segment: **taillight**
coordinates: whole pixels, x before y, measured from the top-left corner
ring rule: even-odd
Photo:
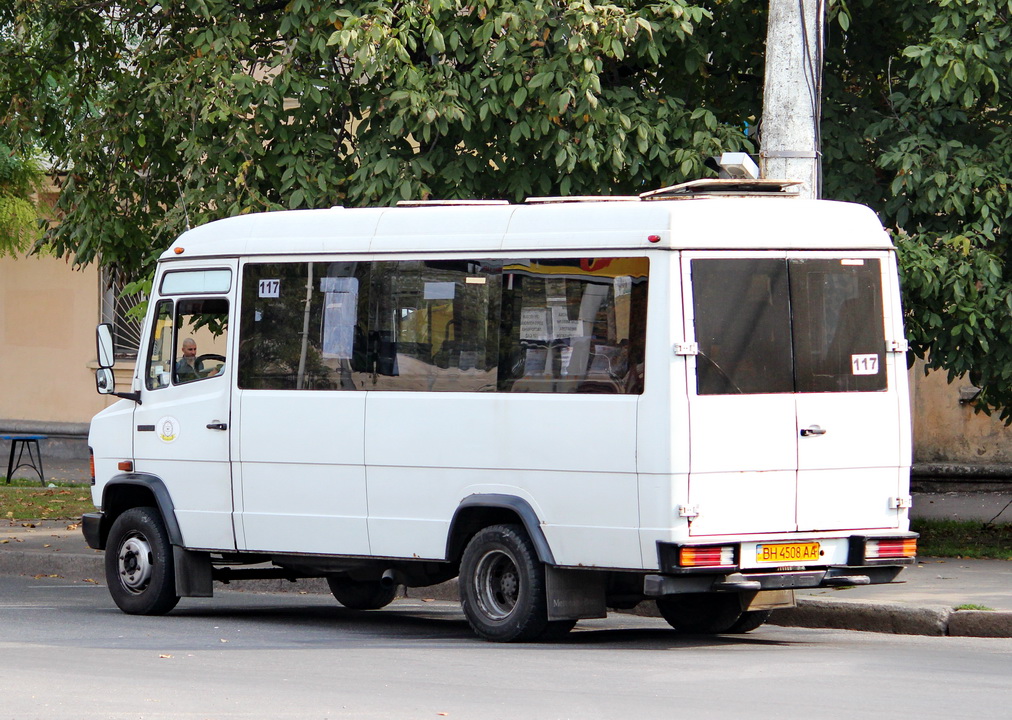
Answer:
[[[865,559],[881,559],[912,558],[916,556],[917,543],[916,538],[898,538],[894,539],[868,539],[865,548]]]
[[[89,447],[89,457],[90,477],[90,481],[91,485],[96,485],[96,476],[94,454],[93,449]]]
[[[685,547],[679,548],[679,565],[683,567],[696,567],[731,566],[735,565],[734,557],[735,545],[725,546]]]

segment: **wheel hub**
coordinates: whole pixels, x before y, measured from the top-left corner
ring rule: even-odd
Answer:
[[[120,548],[118,560],[120,579],[124,587],[129,591],[136,594],[142,592],[150,582],[153,570],[152,555],[150,545],[142,535],[135,533],[125,539]]]
[[[495,620],[502,620],[508,617],[516,607],[520,591],[520,582],[518,570],[515,561],[511,555],[501,550],[493,550],[486,553],[479,561],[474,577],[476,596],[482,611],[488,617]]]

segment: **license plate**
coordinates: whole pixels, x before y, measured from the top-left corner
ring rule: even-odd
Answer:
[[[806,561],[814,561],[820,559],[820,543],[816,542],[804,543],[774,544],[756,545],[756,562],[761,563],[776,563]]]

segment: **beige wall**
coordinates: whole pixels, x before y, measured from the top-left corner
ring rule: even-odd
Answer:
[[[947,382],[945,373],[935,371],[924,376],[923,363],[919,362],[910,371],[912,394],[915,462],[929,463],[942,462],[975,464],[1012,463],[1012,429],[1006,428],[996,415],[991,417],[974,411],[972,405],[960,403],[960,388],[969,388],[971,384],[968,379],[957,379],[951,385]]]
[[[109,404],[108,399],[96,394],[94,382],[95,327],[99,319],[99,274],[96,266],[74,271],[66,261],[49,257],[12,258],[0,258],[0,419],[63,422],[88,422],[93,414]]]

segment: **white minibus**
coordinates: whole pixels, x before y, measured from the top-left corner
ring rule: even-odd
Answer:
[[[324,577],[339,603],[360,610],[385,607],[400,589],[458,580],[462,609],[477,635],[496,642],[557,638],[583,619],[651,600],[674,629],[688,633],[746,632],[762,624],[774,608],[792,606],[796,589],[887,583],[915,559],[916,535],[908,531],[911,442],[904,340],[895,252],[875,213],[863,206],[793,197],[782,182],[700,182],[623,198],[542,198],[515,205],[503,202],[418,202],[399,207],[270,212],[223,219],[183,233],[158,262],[131,388],[115,392],[110,325],[99,326],[98,391],[123,398],[95,416],[91,426],[94,511],[82,519],[88,545],[104,550],[109,593],[125,613],[166,614],[182,597],[211,596],[213,580]]]

